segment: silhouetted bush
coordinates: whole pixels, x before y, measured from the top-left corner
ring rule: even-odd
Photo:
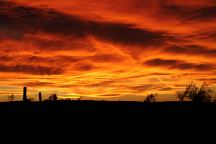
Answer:
[[[187,85],[185,90],[184,91],[180,91],[176,93],[177,97],[180,101],[184,101],[185,99],[186,98],[187,98],[193,101],[194,102],[198,103],[207,102],[211,102],[212,98],[212,96],[211,95],[213,91],[207,87],[207,85],[208,84],[204,83],[200,86],[202,87],[198,87],[195,83],[191,82],[191,83]]]
[[[49,101],[57,101],[58,99],[57,95],[55,94],[54,94],[49,97]]]
[[[16,97],[12,94],[11,96],[8,96],[8,101],[12,102],[13,101],[14,101]]]
[[[158,95],[156,92],[155,94],[151,94],[147,96],[144,102],[151,103],[156,102],[156,98]]]

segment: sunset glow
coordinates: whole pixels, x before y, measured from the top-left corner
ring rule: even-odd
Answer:
[[[27,85],[29,92],[29,96],[36,99],[39,91],[43,93],[45,97],[56,92],[61,98],[69,98],[76,99],[80,97],[89,100],[126,100],[143,101],[144,97],[151,93],[158,93],[160,101],[175,100],[175,92],[183,89],[185,85],[192,81],[199,83],[206,82],[211,88],[215,89],[216,83],[216,1],[214,0],[189,0],[185,1],[179,0],[0,0],[0,101],[5,101],[12,93],[20,100],[22,93],[22,87]]]

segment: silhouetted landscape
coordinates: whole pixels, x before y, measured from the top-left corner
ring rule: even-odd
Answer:
[[[148,117],[160,115],[159,120],[165,116],[204,116],[216,116],[216,77],[216,30],[215,26],[216,10],[216,0],[191,0],[185,1],[175,0],[52,0],[0,0],[0,113],[17,114],[16,120],[21,117],[20,113],[29,114],[48,114],[59,115],[63,114],[74,117],[79,115],[87,116],[87,120],[94,116],[106,116],[113,119],[123,116],[134,118],[133,116]]]
[[[57,94],[52,94],[47,100],[43,100],[41,91],[39,94],[39,101],[37,102],[29,100],[27,94],[27,87],[23,87],[23,101],[13,101],[16,97],[13,95],[8,97],[10,102],[6,102],[0,103],[0,112],[3,113],[48,113],[54,113],[59,114],[64,113],[71,114],[100,114],[104,115],[108,114],[123,115],[132,115],[136,114],[140,115],[149,114],[193,114],[201,115],[206,114],[216,114],[216,104],[214,99],[210,95],[211,92],[204,83],[201,87],[197,87],[195,83],[190,83],[192,84],[187,85],[185,91],[179,92],[176,94],[180,101],[166,102],[157,102],[157,94],[149,94],[143,102],[123,101],[102,101],[80,100],[82,99],[74,100],[67,99],[65,100],[58,100]],[[184,101],[185,97],[191,98],[191,101]]]

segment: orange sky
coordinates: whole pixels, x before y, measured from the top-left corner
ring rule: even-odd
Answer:
[[[7,101],[7,96],[13,93],[19,99],[21,98],[22,88],[25,85],[29,87],[29,96],[36,99],[39,91],[43,92],[46,97],[52,93],[56,93],[62,97],[72,97],[76,98],[83,95],[85,99],[126,100],[143,100],[147,94],[156,92],[160,95],[158,99],[162,101],[167,100],[175,100],[175,92],[183,88],[185,84],[194,81],[198,83],[206,82],[214,89],[216,85],[215,71],[216,63],[216,1],[214,0],[140,0],[0,0],[0,101]]]

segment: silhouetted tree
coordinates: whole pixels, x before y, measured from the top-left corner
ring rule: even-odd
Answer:
[[[186,93],[184,92],[186,91],[182,92],[178,91],[176,95],[178,96],[176,97],[180,100],[179,101],[183,102],[185,98]]]
[[[196,84],[192,82],[188,85],[187,85],[185,90],[183,91],[177,92],[177,97],[180,101],[184,101],[185,98],[187,98],[193,101],[194,102],[198,103],[207,102],[211,102],[212,98],[211,94],[212,92],[212,90],[208,88],[206,83],[203,83],[201,86],[201,87],[196,86]]]
[[[216,95],[212,98],[212,102],[215,103],[216,103]]]
[[[49,101],[57,101],[58,99],[57,95],[55,94],[54,94],[49,97]]]
[[[144,102],[146,102],[151,103],[156,102],[156,98],[158,95],[156,92],[155,94],[151,94],[147,96]]]
[[[12,94],[11,96],[8,96],[8,101],[12,102],[15,98],[16,97]]]

